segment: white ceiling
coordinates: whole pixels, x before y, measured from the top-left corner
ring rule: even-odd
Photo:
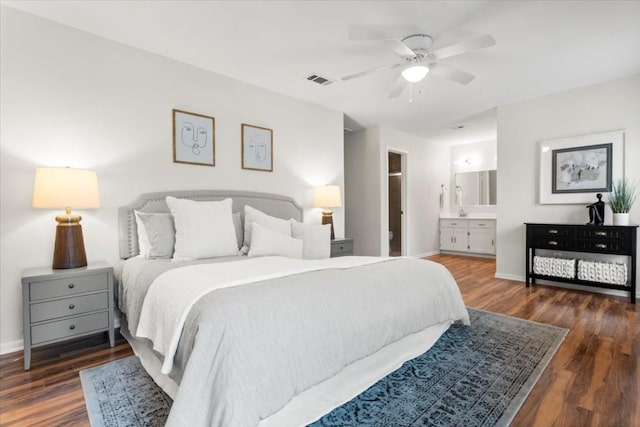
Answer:
[[[356,128],[379,124],[443,142],[479,141],[496,138],[495,107],[501,105],[634,74],[640,73],[640,1],[224,1],[4,1],[2,3],[73,27],[288,95],[320,104],[345,113],[345,127]],[[350,41],[348,35],[350,26],[383,26],[393,33],[398,26],[408,29],[397,33],[398,39],[420,30],[432,36],[436,48],[490,33],[497,42],[496,46],[440,61],[475,75],[476,79],[466,86],[430,75],[414,87],[413,103],[408,103],[408,92],[393,100],[386,97],[400,71],[390,70],[346,82],[340,81],[340,77],[370,68],[398,62],[399,57],[378,41]],[[331,86],[321,86],[305,80],[313,72],[337,80]],[[465,129],[451,129],[464,123]]]

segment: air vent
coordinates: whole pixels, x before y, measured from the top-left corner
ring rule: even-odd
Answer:
[[[312,74],[308,76],[307,75],[307,80],[314,82],[321,85],[326,86],[332,84],[333,82],[332,80],[326,77],[322,76],[318,74]]]

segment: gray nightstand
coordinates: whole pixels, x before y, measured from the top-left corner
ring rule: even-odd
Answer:
[[[340,238],[331,241],[331,257],[348,256],[353,255],[353,238]]]
[[[105,262],[96,262],[84,267],[74,269],[54,270],[50,267],[25,269],[22,276],[24,333],[24,370],[30,370],[32,347],[43,345],[104,331],[108,331],[110,346],[114,347],[114,291],[113,268]]]

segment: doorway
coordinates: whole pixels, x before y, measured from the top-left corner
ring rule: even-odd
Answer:
[[[388,151],[388,194],[389,256],[403,256],[404,226],[404,175],[405,153]]]

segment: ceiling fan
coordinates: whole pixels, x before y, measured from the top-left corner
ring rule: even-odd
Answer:
[[[412,34],[400,40],[396,39],[390,39],[384,40],[388,47],[400,56],[404,61],[399,63],[378,67],[342,77],[342,81],[346,81],[381,71],[402,67],[402,71],[390,93],[388,98],[394,98],[400,95],[408,83],[415,83],[421,81],[429,73],[463,84],[469,84],[476,76],[454,68],[434,61],[451,57],[479,49],[492,46],[496,43],[492,36],[488,35],[483,36],[434,50],[431,50],[433,43],[432,37],[426,34]]]

